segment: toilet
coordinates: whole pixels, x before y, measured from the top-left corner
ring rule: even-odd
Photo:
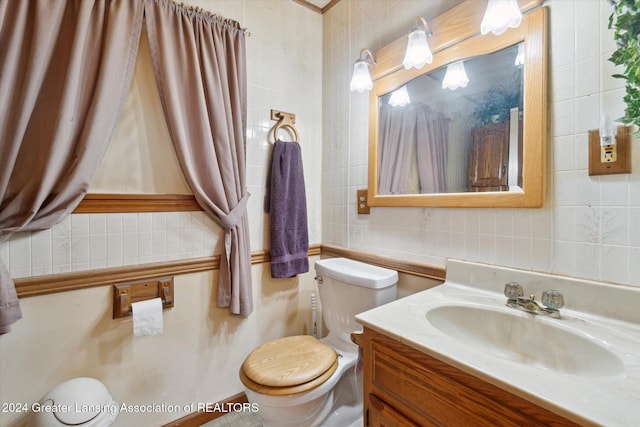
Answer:
[[[398,275],[395,271],[343,258],[333,258],[315,261],[315,270],[324,323],[329,332],[325,338],[318,339],[308,335],[285,337],[268,342],[257,348],[248,355],[240,370],[240,378],[245,387],[245,392],[250,403],[257,404],[258,412],[265,427],[278,426],[310,427],[314,426],[339,427],[362,426],[362,385],[356,377],[355,367],[358,356],[358,348],[350,339],[351,333],[361,330],[361,326],[354,320],[356,314],[395,300]]]

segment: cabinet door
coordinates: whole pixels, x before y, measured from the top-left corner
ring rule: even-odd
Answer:
[[[469,186],[470,191],[503,191],[508,190],[508,185],[507,181],[508,175],[509,151],[509,121],[506,122],[487,125],[481,128],[474,129],[472,142],[470,151],[469,170]]]
[[[374,395],[370,395],[369,400],[370,404],[369,409],[369,417],[367,426],[372,427],[420,427],[407,418],[383,401],[378,398]]]

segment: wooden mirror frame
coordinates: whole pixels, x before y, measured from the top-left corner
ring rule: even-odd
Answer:
[[[406,44],[406,36],[377,51],[375,56],[378,63],[372,70],[372,76],[375,80],[370,96],[369,128],[368,205],[374,206],[419,207],[512,207],[516,208],[541,207],[543,203],[546,170],[547,120],[547,11],[545,7],[534,8],[540,4],[541,0],[521,0],[519,4],[524,15],[520,27],[510,28],[500,36],[479,34],[480,22],[487,3],[474,0],[467,0],[429,22],[434,35],[429,40],[434,56],[433,62],[419,70],[402,68],[402,58]],[[416,77],[445,66],[458,60],[485,54],[515,45],[521,42],[525,42],[523,145],[523,179],[522,192],[487,192],[378,195],[378,163],[379,103],[378,98],[400,87]]]

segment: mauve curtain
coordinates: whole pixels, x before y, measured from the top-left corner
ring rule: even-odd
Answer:
[[[383,105],[380,112],[379,127],[379,154],[378,169],[379,173],[378,194],[407,194],[409,183],[409,171],[411,160],[416,154],[416,108],[404,107],[395,107],[387,105]]]
[[[128,87],[138,45],[143,9],[141,0],[72,0],[62,1],[40,0],[0,0],[0,242],[7,241],[14,232],[48,229],[63,219],[80,203],[87,190],[91,176],[101,158],[108,143]],[[21,314],[14,284],[5,266],[0,261],[0,333],[6,333]]]
[[[182,6],[167,0],[145,0],[146,22],[156,78],[170,134],[183,172],[200,206],[225,229],[224,246],[219,274],[217,300],[220,307],[229,307],[231,313],[246,316],[253,310],[251,279],[251,258],[246,204],[249,194],[246,190],[245,165],[246,89],[245,41],[244,31],[238,23],[203,11]]]
[[[450,119],[438,112],[433,111],[427,106],[423,106],[418,107],[416,116],[417,122],[417,138],[416,145],[417,153],[418,171],[421,193],[443,193],[447,192],[447,178],[446,173],[447,169],[448,141],[449,137]]]
[[[449,124],[449,119],[439,113],[435,112],[423,104],[411,104],[403,107],[382,105],[380,115],[379,146],[379,177],[378,190],[379,194],[407,194],[415,192],[409,189],[411,164],[413,160],[417,163],[419,187],[419,193],[447,192],[446,177],[447,151]]]

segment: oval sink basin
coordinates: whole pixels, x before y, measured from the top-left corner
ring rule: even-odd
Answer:
[[[484,352],[524,364],[574,375],[591,376],[604,376],[615,375],[623,372],[624,366],[622,362],[617,356],[588,336],[573,332],[552,324],[548,320],[560,322],[563,320],[545,319],[534,316],[523,316],[517,311],[513,314],[502,311],[472,306],[458,305],[448,305],[433,308],[426,312],[427,320],[435,327],[447,335],[469,346],[472,350]]]

